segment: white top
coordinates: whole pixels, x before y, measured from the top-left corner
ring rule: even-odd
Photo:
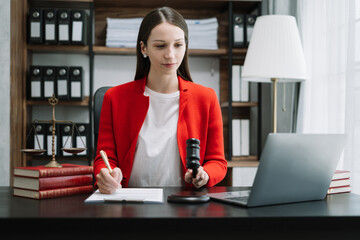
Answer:
[[[139,134],[136,147],[133,166],[128,186],[131,187],[152,187],[175,186],[181,186],[181,163],[177,140],[177,127],[179,111],[179,103],[180,95],[179,91],[169,94],[164,94],[153,91],[146,86],[144,95],[149,97],[150,102],[148,111],[144,122]]]

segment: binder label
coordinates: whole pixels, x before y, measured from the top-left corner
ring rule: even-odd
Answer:
[[[54,92],[54,82],[52,81],[45,81],[44,84],[44,97],[52,97],[52,96]]]
[[[45,33],[46,31],[45,39],[48,40],[55,40],[55,24],[46,24],[45,27]]]
[[[82,36],[83,22],[81,21],[73,21],[72,37],[72,41],[76,41],[81,42],[82,40]]]
[[[86,141],[86,136],[77,136],[76,139],[76,144],[77,148],[85,148],[83,141]],[[84,152],[78,153],[78,155],[87,155],[87,150],[82,151]]]
[[[66,24],[59,24],[59,40],[62,41],[68,41],[69,39],[69,26]]]
[[[237,26],[235,26],[234,29],[234,41],[236,42],[240,42],[240,43],[244,42],[244,31],[243,27]]]
[[[81,82],[77,81],[78,82],[71,82],[71,96],[72,98],[81,97]]]
[[[40,37],[41,26],[40,22],[31,22],[30,29],[31,27],[31,37],[34,38]]]
[[[43,147],[44,141],[44,135],[42,134],[37,134],[37,137],[39,141],[39,144],[36,138],[36,136],[34,136],[34,149],[44,149],[44,145]],[[39,145],[40,142],[40,147]]]
[[[32,81],[31,84],[31,96],[32,98],[41,97],[41,82],[39,81]]]
[[[65,79],[58,79],[58,96],[68,95],[66,94],[68,94],[67,91],[67,80]]]

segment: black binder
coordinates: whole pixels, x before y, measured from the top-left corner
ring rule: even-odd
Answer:
[[[56,94],[56,67],[50,66],[44,66],[43,69],[43,73],[44,91],[44,98],[47,99],[51,97],[52,97],[53,94]]]
[[[48,156],[52,156],[52,133],[53,127],[52,123],[48,123],[44,126],[46,126],[46,147],[47,151],[46,154]],[[59,124],[55,124],[55,135],[54,144],[55,152],[55,156],[58,156],[60,147],[58,146],[60,145],[59,142]]]
[[[76,66],[74,66],[69,68],[70,80],[70,99],[73,100],[82,100],[83,98],[83,71],[82,67]]]
[[[44,40],[45,44],[56,44],[57,42],[57,18],[56,13],[57,13],[56,9],[45,9],[44,12]]]
[[[70,11],[66,9],[59,9],[57,13],[58,19],[58,43],[63,45],[71,43],[70,42],[71,31],[70,24]]]
[[[56,90],[57,88],[57,92],[56,96],[60,99],[64,100],[68,100],[69,98],[69,78],[68,67],[64,67],[66,66],[62,67],[57,67],[56,70],[57,77],[56,81],[57,85]]]
[[[245,47],[245,16],[241,14],[234,14],[233,17],[233,47],[238,48]]]
[[[82,45],[86,45],[87,41],[86,37],[87,33],[87,15],[85,11],[86,10],[72,10],[71,13],[71,27],[72,31],[71,36],[71,43],[74,44]]]
[[[246,15],[246,19],[245,23],[246,29],[246,46],[248,46],[251,39],[252,34],[254,27],[257,16],[255,15]]]
[[[28,30],[29,28],[28,35],[28,40],[30,44],[39,44],[43,43],[43,13],[42,9],[37,8],[33,8],[29,10],[29,15]]]
[[[60,149],[63,148],[73,148],[74,146],[74,133],[73,125],[70,123],[61,123],[63,124],[59,124],[60,128]],[[60,155],[66,157],[73,156],[73,154],[65,152],[66,151],[60,151]]]
[[[44,88],[43,81],[43,70],[41,66],[30,66],[30,69],[28,77],[29,81],[28,82],[28,99],[35,100],[42,100],[43,98],[44,93],[43,92]]]
[[[46,128],[44,123],[34,123],[34,132],[31,133],[31,141],[29,141],[30,144],[29,148],[38,149],[46,149],[45,143],[46,133]],[[36,135],[35,133],[36,131]]]
[[[76,148],[89,148],[89,139],[90,133],[89,124],[83,123],[76,123],[78,131],[75,131],[75,142]],[[88,149],[84,151],[77,154],[77,155],[84,156],[88,156],[88,155],[90,151]]]

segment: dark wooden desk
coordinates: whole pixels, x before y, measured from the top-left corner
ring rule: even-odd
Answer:
[[[360,196],[353,194],[340,194],[329,196],[327,200],[252,208],[245,208],[213,201],[203,204],[174,204],[166,201],[168,195],[177,192],[181,188],[164,188],[165,204],[83,204],[88,195],[82,195],[44,200],[36,200],[12,196],[12,187],[0,187],[0,217],[1,239],[6,239],[1,236],[25,237],[34,236],[38,239],[65,239],[104,239],[122,233],[123,239],[130,238],[154,239],[150,236],[171,239],[189,239],[200,238],[205,235],[207,239],[223,239],[228,236],[237,238],[248,237],[252,239],[301,239],[305,238],[324,239],[360,239]],[[239,188],[216,187],[202,190],[211,192],[240,189]]]

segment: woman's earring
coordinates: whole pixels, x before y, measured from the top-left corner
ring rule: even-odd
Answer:
[[[147,56],[144,52],[143,57],[146,58],[147,58]]]

